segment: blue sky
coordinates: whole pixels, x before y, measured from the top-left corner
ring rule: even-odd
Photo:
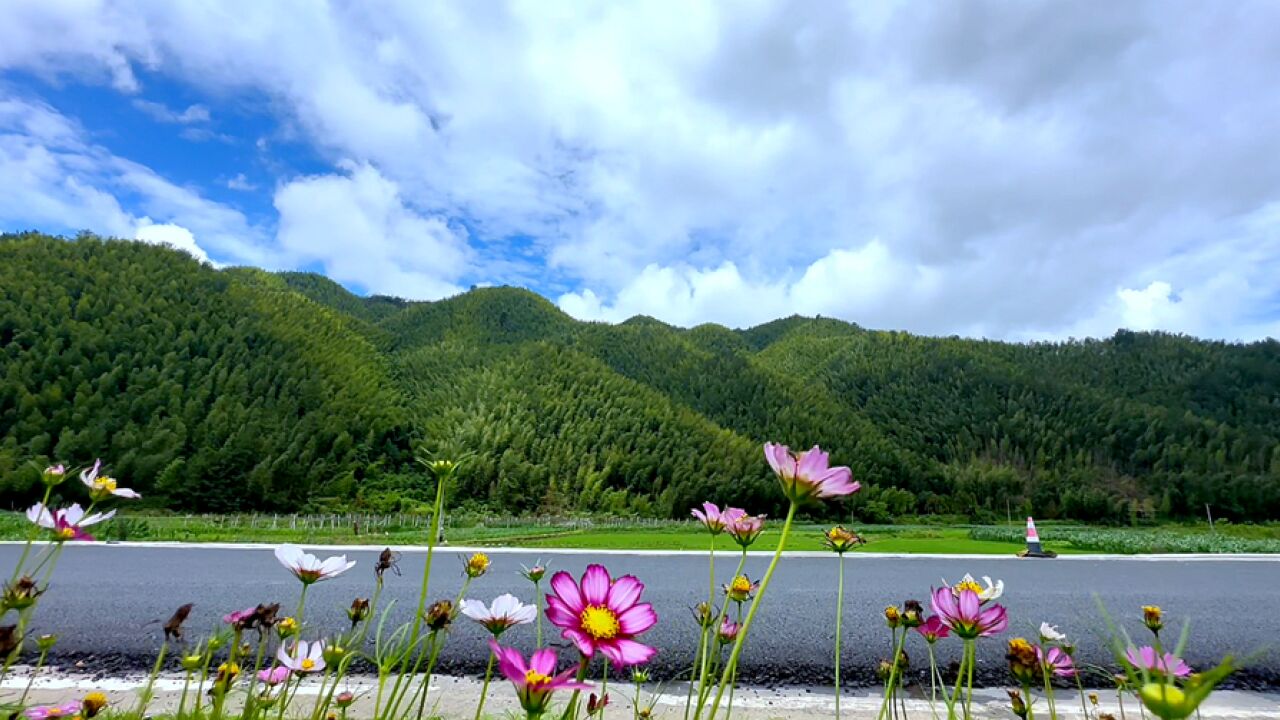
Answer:
[[[1102,11],[1069,3],[977,1],[926,7],[866,2],[705,4],[389,3],[373,15],[356,3],[168,3],[136,8],[110,2],[30,1],[8,5],[0,29],[0,229],[98,233],[174,245],[210,262],[323,272],[358,292],[436,300],[481,283],[532,287],[576,317],[614,321],[642,312],[685,327],[708,321],[743,327],[794,313],[840,317],[871,327],[1018,340],[1111,335],[1117,328],[1158,329],[1236,340],[1280,335],[1280,96],[1273,91],[1280,55],[1270,35],[1280,16],[1274,3],[1135,2]]]

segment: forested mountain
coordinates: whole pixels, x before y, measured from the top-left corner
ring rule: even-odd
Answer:
[[[613,325],[574,321],[535,293],[511,288],[479,289],[433,304],[355,295],[320,275],[209,268],[179,252],[134,242],[0,235],[0,502],[30,502],[38,467],[52,458],[81,464],[102,455],[117,475],[158,505],[203,510],[360,507],[386,511],[423,498],[427,483],[412,459],[416,451],[471,452],[455,497],[467,504],[512,512],[598,511],[678,517],[706,496],[776,514],[782,508],[758,447],[766,438],[799,446],[820,443],[869,487],[852,504],[864,520],[922,512],[988,517],[1033,510],[1037,516],[1113,521],[1199,515],[1209,503],[1217,516],[1247,521],[1280,518],[1280,343],[1227,344],[1164,334],[1119,332],[1114,338],[1063,343],[1014,344],[874,331],[831,319],[787,318],[740,332],[709,324],[684,331],[644,317]]]

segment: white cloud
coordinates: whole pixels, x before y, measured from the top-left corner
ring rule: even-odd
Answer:
[[[142,224],[135,232],[134,238],[144,242],[168,246],[186,252],[202,262],[210,262],[209,258],[203,249],[199,247],[192,232],[186,228],[173,224]]]
[[[257,185],[248,180],[244,173],[239,173],[226,181],[226,187],[232,190],[249,192],[257,189]]]
[[[406,205],[397,186],[371,166],[343,163],[347,174],[303,177],[278,188],[274,201],[280,216],[278,238],[281,248],[301,262],[321,262],[327,275],[342,282],[355,283],[371,291],[415,299],[435,299],[462,291],[455,282],[465,269],[467,257],[465,233],[450,227],[443,218],[423,215]]]
[[[138,99],[132,101],[134,107],[151,117],[158,122],[187,125],[188,124],[209,122],[211,118],[208,108],[199,104],[191,105],[181,112],[174,111],[162,103]]]
[[[366,14],[360,5],[244,2],[214,5],[179,2],[130,7],[57,2],[24,4],[0,29],[0,65],[54,78],[69,73],[137,92],[134,65],[223,97],[242,90],[264,94],[288,127],[332,162],[353,161],[342,173],[282,180],[276,194],[280,241],[258,229],[246,248],[211,230],[236,224],[170,189],[152,192],[153,203],[205,218],[203,226],[148,210],[120,211],[110,183],[93,182],[28,148],[16,156],[49,193],[45,215],[87,213],[131,228],[136,213],[188,227],[212,254],[257,252],[265,264],[319,263],[340,279],[385,291],[436,297],[469,282],[535,278],[578,315],[615,318],[644,312],[687,325],[709,319],[741,325],[795,312],[833,314],[868,326],[1017,338],[1109,333],[1125,323],[1234,338],[1274,333],[1280,245],[1269,209],[1280,202],[1280,96],[1273,92],[1275,6],[1138,2],[1105,14],[1042,4],[968,3],[927,7],[758,1],[730,6],[654,2],[553,8],[529,2],[446,5],[398,2]],[[446,220],[465,219],[475,236],[465,236]],[[56,122],[24,135],[61,132]]]

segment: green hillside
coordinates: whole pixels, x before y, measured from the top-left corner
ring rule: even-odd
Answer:
[[[616,325],[576,322],[534,292],[490,287],[434,303],[358,297],[321,275],[210,268],[167,248],[85,237],[70,241],[26,233],[0,240],[0,502],[29,502],[37,467],[51,458],[83,463],[99,455],[156,505],[205,510],[353,506],[386,511],[424,496],[426,482],[411,460],[415,450],[473,453],[455,496],[463,503],[500,512],[601,511],[677,517],[706,496],[774,513],[782,509],[758,450],[762,440],[826,446],[869,487],[852,505],[867,520],[917,512],[990,517],[1033,510],[1037,516],[1111,521],[1200,515],[1209,503],[1218,517],[1255,520],[1280,518],[1280,343],[1226,344],[1164,334],[1120,332],[1112,339],[1024,345],[871,331],[839,320],[791,317],[739,332],[710,324],[682,330],[645,317]]]

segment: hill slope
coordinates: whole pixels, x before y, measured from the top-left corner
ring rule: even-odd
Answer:
[[[1109,340],[1025,345],[870,331],[842,321],[791,317],[739,332],[710,324],[684,331],[644,317],[616,325],[577,322],[536,294],[513,288],[486,288],[431,304],[358,297],[319,275],[238,269],[215,271],[173,251],[134,243],[25,235],[0,238],[0,360],[0,491],[11,501],[26,500],[34,477],[26,461],[112,459],[114,471],[165,504],[199,509],[337,503],[385,509],[422,493],[425,484],[410,460],[412,446],[475,454],[460,482],[462,501],[508,511],[595,510],[678,516],[703,497],[780,511],[757,448],[766,438],[803,446],[819,442],[869,486],[854,505],[864,519],[915,511],[990,516],[1033,509],[1039,516],[1123,520],[1131,514],[1189,516],[1211,503],[1217,516],[1257,520],[1280,517],[1280,343],[1235,345],[1161,334],[1119,333]]]

